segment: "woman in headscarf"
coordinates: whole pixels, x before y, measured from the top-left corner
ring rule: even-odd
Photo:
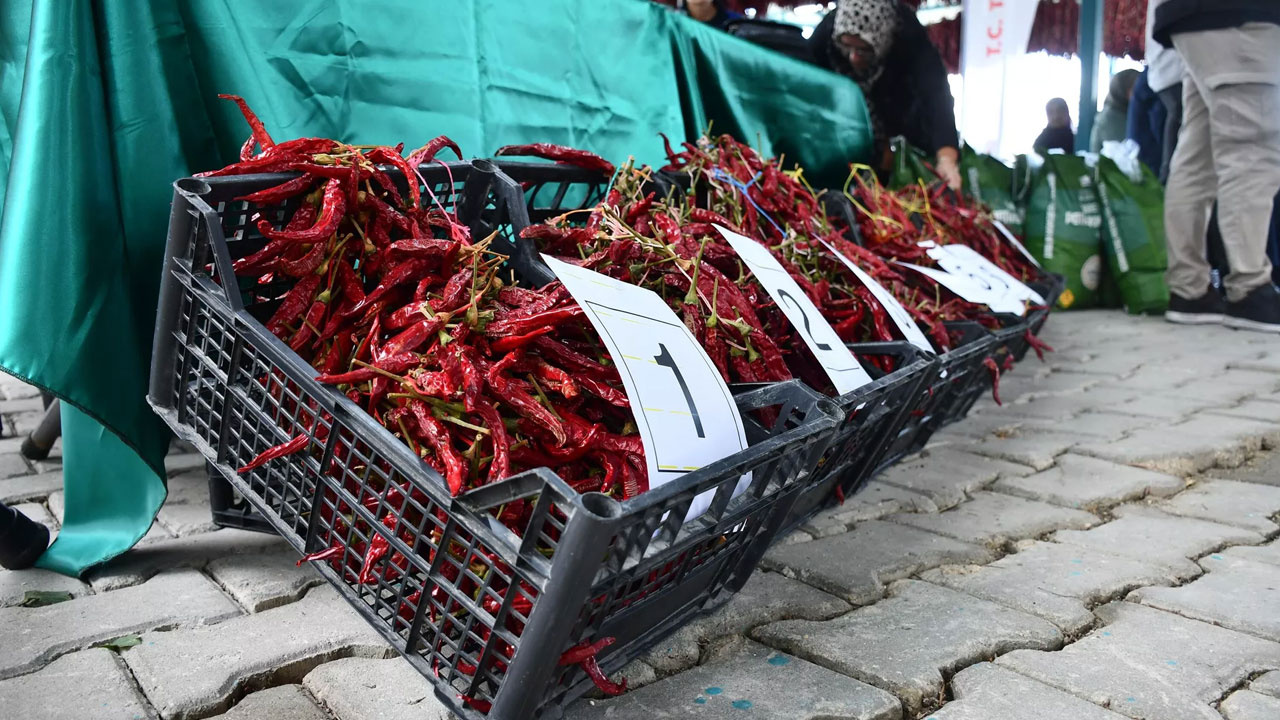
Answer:
[[[1126,125],[1129,106],[1139,74],[1136,70],[1126,68],[1112,77],[1108,94],[1102,111],[1097,115],[1090,139],[1090,152],[1100,152],[1105,141],[1123,141],[1126,137]]]
[[[912,9],[895,0],[839,0],[837,8],[823,19],[810,38],[816,63],[853,79],[862,89],[872,121],[875,143],[873,158],[881,170],[887,169],[889,157],[888,139],[898,135],[934,156],[936,169],[952,188],[959,189],[958,142],[953,100],[944,64]]]

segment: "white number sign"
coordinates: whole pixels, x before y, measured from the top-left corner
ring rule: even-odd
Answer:
[[[844,394],[870,383],[872,379],[795,281],[765,247],[751,239],[717,225],[717,229],[752,272],[794,326],[827,374],[839,394]]]
[[[544,255],[542,257],[582,308],[618,367],[644,445],[650,488],[655,488],[747,447],[745,432],[733,396],[708,355],[687,328],[656,293]],[[713,490],[697,496],[686,519],[702,514],[711,503]],[[751,476],[745,475],[735,490],[735,495],[745,489]]]
[[[905,308],[892,294],[872,277],[834,247],[823,239],[822,244],[851,270],[884,308],[908,342],[929,353],[936,353],[935,349]]]

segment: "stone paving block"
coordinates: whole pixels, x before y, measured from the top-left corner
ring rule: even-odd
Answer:
[[[1089,607],[1138,587],[1155,584],[1170,584],[1197,574],[1198,570],[1193,563],[1183,560],[1177,567],[1099,552],[1091,549],[1038,541],[1020,552],[1006,556],[986,567],[950,566],[922,573],[920,578],[1047,619],[1068,634],[1080,633],[1095,621]]]
[[[1133,718],[1145,720],[1222,720],[1209,705],[1253,673],[1280,668],[1280,644],[1131,603],[1114,602],[1094,611],[1105,625],[1057,652],[1015,651],[996,659],[997,664]]]
[[[296,566],[299,556],[293,548],[282,541],[279,546],[262,553],[241,554],[215,559],[207,565],[207,572],[220,585],[244,608],[254,613],[296,601],[309,589],[322,583],[323,579],[310,565]]]
[[[1158,418],[1119,415],[1114,413],[1085,411],[1064,420],[1050,419],[1038,417],[1023,417],[1023,431],[1047,430],[1052,431],[1061,430],[1071,434],[1104,440],[1119,441],[1136,430],[1166,422]]]
[[[0,479],[0,502],[7,504],[16,504],[22,502],[43,499],[51,493],[62,489],[62,476],[61,472],[26,475]]]
[[[1088,528],[1101,521],[1089,513],[1002,494],[983,491],[974,494],[972,499],[940,514],[904,514],[889,516],[888,520],[909,525],[967,542],[1000,546],[1010,541],[1039,536],[1063,528]]]
[[[1001,406],[993,406],[982,411],[979,417],[1003,417],[1012,420],[1039,421],[1059,424],[1064,427],[1076,424],[1072,419],[1084,413],[1121,404],[1136,398],[1134,394],[1124,395],[1117,391],[1102,394],[1092,391],[1072,395],[1049,397],[1017,403],[1006,402]],[[1004,387],[1002,382],[1002,399]]]
[[[990,562],[996,555],[988,548],[958,541],[908,526],[880,521],[869,521],[859,525],[851,532],[800,544],[773,548],[764,557],[763,566],[837,595],[857,605],[873,602],[882,596],[885,584],[943,564]]]
[[[11,506],[32,520],[43,525],[50,530],[51,538],[56,535],[58,528],[57,522],[43,504],[32,502],[22,503]]]
[[[142,585],[38,608],[9,607],[0,610],[0,636],[5,637],[5,653],[0,656],[0,679],[32,671],[58,656],[109,639],[158,627],[216,622],[238,614],[238,608],[212,583],[197,572],[190,570],[176,570],[162,573]]]
[[[901,717],[898,701],[889,693],[827,669],[748,641],[737,643],[719,660],[671,677],[639,690],[608,700],[583,700],[570,705],[565,720],[624,719],[742,718],[747,717],[806,720],[896,720]]]
[[[1227,367],[1231,369],[1237,369],[1258,372],[1280,373],[1280,357],[1273,354],[1267,354],[1267,355],[1257,358],[1232,361],[1228,363]]]
[[[213,523],[209,504],[207,475],[202,470],[180,474],[169,479],[169,496],[157,515],[157,522],[161,524],[172,534],[179,537],[215,531],[219,527]]]
[[[1106,403],[1089,412],[1100,414],[1119,414],[1125,417],[1170,421],[1176,421],[1207,409],[1227,407],[1237,403],[1239,398],[1215,398],[1211,399],[1191,398],[1170,393],[1151,393],[1132,398],[1126,402]],[[1124,392],[1120,387],[1106,387],[1096,390],[1107,396],[1114,392]]]
[[[1057,648],[1063,640],[1057,628],[1042,620],[977,598],[923,582],[910,580],[895,584],[890,597],[874,605],[863,607],[828,622],[786,621],[766,625],[754,631],[753,637],[767,644],[894,693],[902,700],[909,716],[935,704],[943,691],[943,674],[1015,648]]]
[[[204,476],[207,462],[203,455],[195,452],[170,452],[165,458],[164,462],[167,475],[172,477],[186,473],[191,473]]]
[[[1030,476],[1001,478],[991,488],[996,491],[1074,508],[1108,507],[1127,500],[1139,499],[1148,495],[1161,496],[1173,495],[1185,488],[1185,481],[1176,477],[1073,453],[1058,456],[1056,466]]]
[[[1119,443],[1084,443],[1076,447],[1077,452],[1124,464],[1135,465],[1162,472],[1184,476],[1213,467],[1232,467],[1240,465],[1249,455],[1258,451],[1264,443],[1273,444],[1280,435],[1280,426],[1260,421],[1203,414],[1173,425],[1140,429]]]
[[[1236,406],[1216,409],[1207,410],[1205,413],[1257,420],[1274,423],[1280,423],[1280,403],[1263,400],[1250,399]]]
[[[994,412],[968,416],[964,420],[942,428],[933,435],[931,441],[941,444],[961,444],[971,442],[976,439],[984,439],[990,436],[1002,437],[1015,434],[1027,423],[1024,419],[1010,416],[998,410]]]
[[[1007,403],[1017,403],[1042,398],[1076,394],[1081,393],[1103,382],[1103,378],[1077,373],[1049,373],[1030,375],[1013,375],[1006,379],[1002,377],[1001,388],[1001,398]]]
[[[269,551],[283,552],[291,546],[278,536],[234,529],[220,529],[215,532],[190,537],[161,539],[140,545],[105,564],[90,571],[87,578],[96,591],[102,592],[140,584],[162,570],[177,568],[203,568],[212,560],[248,553],[261,553]]]
[[[1169,515],[1143,505],[1124,505],[1115,510],[1116,519],[1087,531],[1064,530],[1055,534],[1052,539],[1060,543],[1091,548],[1098,551],[1168,564],[1176,564],[1185,559],[1192,559],[1228,545],[1262,542],[1262,536],[1256,532],[1204,520]]]
[[[1209,480],[1197,484],[1186,491],[1157,505],[1162,510],[1171,514],[1204,519],[1253,530],[1265,534],[1275,533],[1280,528],[1268,518],[1280,512],[1280,487],[1221,480]]]
[[[1280,698],[1280,671],[1273,671],[1264,674],[1253,680],[1249,685],[1249,689],[1275,697]]]
[[[881,518],[889,514],[907,512],[938,512],[937,505],[926,496],[917,492],[872,479],[843,504],[825,510],[808,519],[800,527],[813,537],[824,537],[845,532],[856,522]]]
[[[302,684],[340,720],[446,720],[451,716],[435,696],[431,685],[407,660],[398,657],[393,659],[346,658],[323,664],[306,674]]]
[[[1221,552],[1224,556],[1280,566],[1280,539],[1266,545],[1254,546],[1243,546],[1227,548]]]
[[[1129,600],[1275,641],[1280,641],[1280,593],[1280,566],[1237,559],[1214,554],[1200,560],[1200,564],[1208,573],[1188,584],[1175,588],[1140,588],[1129,595]]]
[[[1054,466],[1055,458],[1082,442],[1096,442],[1095,439],[1067,433],[1043,431],[1039,432],[1019,432],[1004,436],[991,436],[964,446],[965,451],[1029,466],[1035,470],[1041,471]]]
[[[98,648],[67,654],[33,673],[0,681],[0,709],[4,717],[16,720],[34,720],[64,718],[88,719],[97,718],[148,720],[156,717],[138,691],[117,655],[109,650]]]
[[[927,716],[924,720],[1121,720],[1123,717],[1071,695],[990,663],[981,663],[962,670],[953,677],[950,684],[955,699]]]
[[[165,718],[194,718],[216,713],[229,707],[240,688],[301,681],[306,672],[325,662],[347,656],[386,657],[393,652],[383,639],[328,587],[312,590],[301,601],[258,614],[238,617],[215,626],[143,634],[142,643],[122,655],[147,697]]]
[[[11,377],[5,376],[7,381],[3,388],[3,393],[7,400],[12,400],[39,397],[40,391],[37,387],[33,386]]]
[[[216,716],[213,720],[328,720],[328,715],[315,704],[299,685],[285,685],[255,692],[246,696],[224,714]]]
[[[913,458],[903,460],[883,473],[878,480],[921,493],[929,497],[939,509],[946,509],[961,503],[969,493],[983,488],[999,478],[1029,475],[1034,471],[1027,467],[962,451],[956,447],[948,446],[925,451]]]
[[[8,478],[21,475],[29,474],[31,469],[21,455],[14,453],[0,454],[0,478]]]
[[[21,603],[25,594],[30,591],[52,591],[67,592],[76,597],[92,594],[89,586],[77,579],[68,577],[39,567],[20,571],[10,571],[0,570],[0,607],[8,607]]]
[[[43,419],[45,414],[44,409],[33,409],[24,411],[5,413],[4,431],[19,436],[25,436],[34,431]],[[35,408],[41,407],[37,402]]]
[[[1275,720],[1280,717],[1280,699],[1247,690],[1239,690],[1227,697],[1219,706],[1219,712],[1225,720]]]
[[[852,606],[835,596],[772,572],[757,572],[748,581],[739,593],[713,613],[684,626],[642,656],[645,662],[660,672],[672,673],[698,663],[702,645],[718,637],[744,633],[751,628],[767,622],[790,619],[824,620],[849,611]]]

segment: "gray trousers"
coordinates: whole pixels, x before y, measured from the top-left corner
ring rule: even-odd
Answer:
[[[1212,202],[1218,201],[1219,223],[1231,271],[1224,280],[1228,301],[1238,301],[1254,289],[1271,281],[1271,264],[1265,253],[1274,198],[1280,189],[1280,25],[1251,23],[1236,28],[1177,34],[1172,39],[1186,66],[1183,87],[1183,118],[1165,195],[1165,221],[1169,260],[1167,279],[1171,292],[1188,299],[1200,297],[1210,285],[1210,267],[1206,259],[1206,233]]]

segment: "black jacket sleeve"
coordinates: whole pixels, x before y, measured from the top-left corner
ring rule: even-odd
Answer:
[[[872,88],[872,96],[885,120],[888,135],[904,135],[910,143],[933,154],[943,147],[958,147],[958,135],[954,111],[954,103],[945,66],[939,54],[913,12],[901,4],[899,8],[900,27],[892,49],[886,59],[884,70]]]

